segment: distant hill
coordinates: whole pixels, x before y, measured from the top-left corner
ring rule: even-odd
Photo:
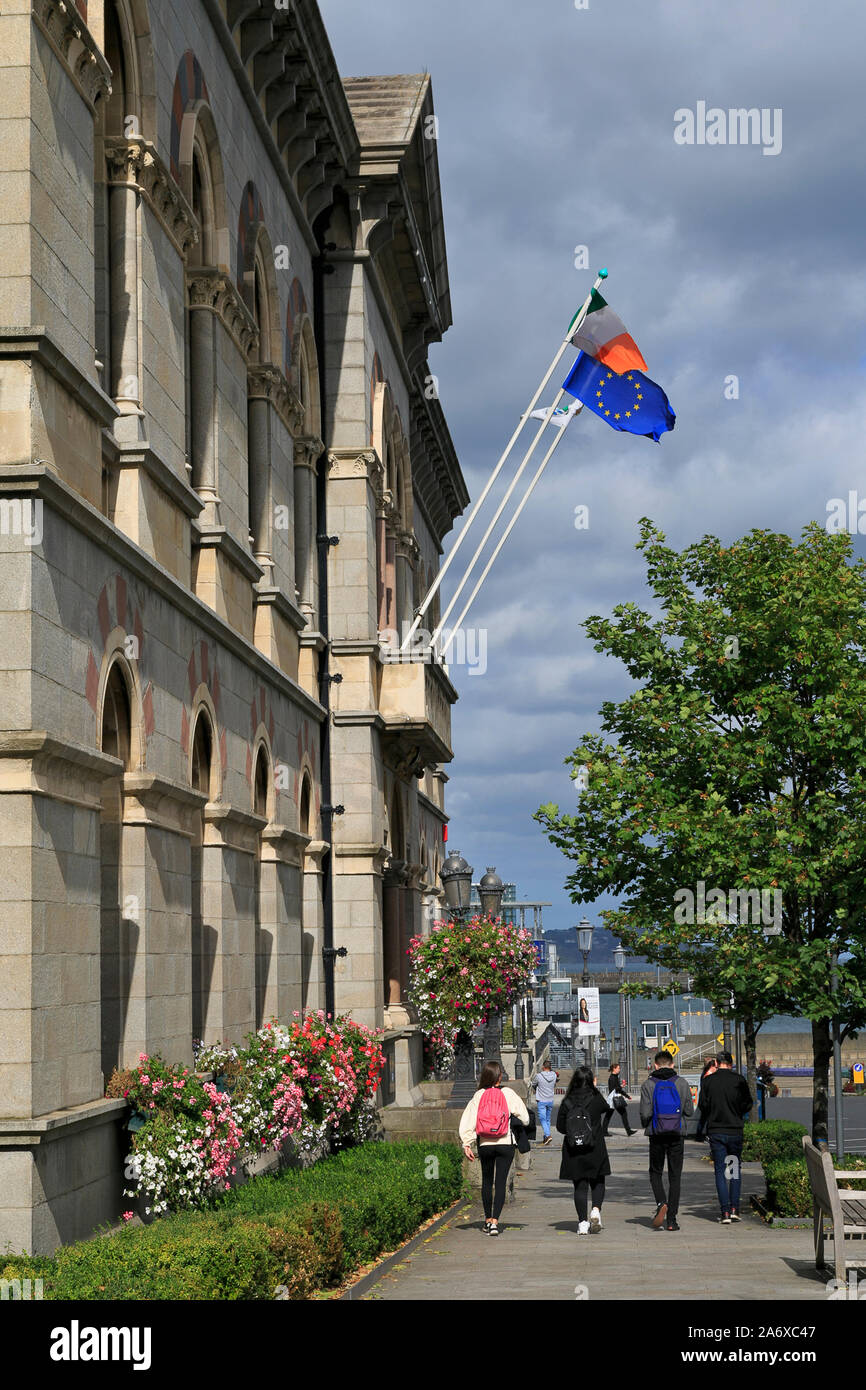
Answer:
[[[555,930],[543,930],[543,937],[549,943],[556,946],[558,953],[559,965],[565,974],[581,971],[583,967],[583,957],[578,948],[577,937],[575,929]],[[594,929],[592,948],[589,964],[591,970],[615,970],[613,953],[619,942],[617,937],[607,929],[599,925]],[[631,957],[627,959],[627,969],[647,968],[647,961],[642,957]]]

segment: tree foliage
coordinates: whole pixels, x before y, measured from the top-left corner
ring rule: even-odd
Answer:
[[[622,899],[619,908],[602,914],[627,947],[659,964],[691,969],[709,998],[732,992],[739,1010],[763,1019],[778,1011],[798,1014],[812,1021],[815,1070],[813,1125],[816,1139],[826,1139],[829,1021],[838,1010],[851,1032],[866,1022],[866,725],[866,565],[852,560],[850,536],[830,536],[813,523],[799,540],[758,529],[728,547],[711,535],[677,553],[648,519],[643,519],[638,549],[644,553],[654,612],[625,602],[608,618],[593,616],[584,624],[596,650],[622,660],[635,685],[627,699],[603,704],[601,734],[587,734],[566,762],[585,786],[574,815],[547,804],[535,814],[551,839],[576,865],[566,883],[575,902],[589,902],[608,892]],[[706,912],[704,921],[683,921],[675,894],[686,888],[697,896],[700,883],[725,895],[727,906]],[[762,910],[778,903],[781,935],[765,940],[756,903],[763,892]],[[842,952],[837,995],[831,991],[831,957]]]

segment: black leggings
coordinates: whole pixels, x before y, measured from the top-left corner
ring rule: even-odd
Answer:
[[[505,1202],[507,1178],[513,1160],[515,1145],[511,1144],[479,1145],[482,1179],[481,1191],[485,1218],[498,1220]]]
[[[605,1192],[605,1177],[599,1177],[593,1181],[586,1179],[574,1180],[574,1202],[579,1221],[584,1222],[588,1220],[588,1212],[587,1189],[590,1189],[592,1206],[600,1209],[603,1203]]]

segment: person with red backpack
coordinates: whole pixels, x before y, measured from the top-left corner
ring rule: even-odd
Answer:
[[[459,1135],[466,1157],[473,1162],[476,1156],[472,1146],[476,1143],[482,1171],[482,1200],[485,1218],[484,1234],[500,1236],[498,1223],[505,1201],[507,1179],[516,1149],[516,1142],[511,1123],[512,1116],[522,1125],[530,1125],[529,1112],[519,1096],[509,1088],[502,1086],[503,1072],[497,1061],[484,1064],[479,1080],[479,1087],[464,1110],[459,1124]]]
[[[607,1101],[597,1089],[591,1067],[579,1066],[575,1070],[557,1116],[556,1128],[564,1137],[559,1178],[572,1181],[574,1186],[574,1201],[578,1219],[578,1232],[580,1236],[599,1233],[602,1229],[601,1212],[605,1189],[605,1179],[611,1171],[604,1135],[604,1123],[612,1113]]]
[[[691,1086],[672,1067],[673,1057],[666,1050],[655,1054],[655,1068],[641,1087],[640,1117],[649,1141],[649,1176],[657,1206],[652,1221],[653,1228],[680,1231],[677,1220],[684,1153],[684,1120],[694,1113]],[[666,1162],[668,1170],[669,1190],[666,1196],[663,1177]]]

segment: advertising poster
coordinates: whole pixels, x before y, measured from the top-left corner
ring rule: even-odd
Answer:
[[[578,990],[579,1007],[578,1012],[578,1033],[580,1037],[598,1036],[600,1032],[600,1011],[599,990],[594,987],[585,987],[581,986]]]

